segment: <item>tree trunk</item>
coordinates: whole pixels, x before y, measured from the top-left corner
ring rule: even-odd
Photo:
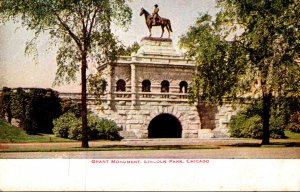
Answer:
[[[11,123],[12,121],[12,114],[10,106],[7,110],[8,123],[12,124]]]
[[[262,116],[263,122],[263,129],[262,144],[269,144],[270,142],[270,132],[269,128],[270,124],[270,119],[271,105],[272,93],[268,93],[263,95],[263,112]]]
[[[81,108],[82,126],[82,143],[81,147],[83,148],[87,148],[89,147],[88,140],[88,136],[87,117],[87,92],[86,94],[87,86],[86,76],[87,64],[87,54],[83,52],[82,57],[81,76],[81,89],[82,87],[81,94]]]

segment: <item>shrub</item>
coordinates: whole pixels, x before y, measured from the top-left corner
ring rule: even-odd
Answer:
[[[289,123],[287,129],[292,132],[296,133],[300,133],[300,111],[298,111],[294,113],[291,117],[289,121]]]
[[[285,114],[284,114],[277,112],[272,114],[270,120],[270,137],[275,139],[279,139],[284,138],[286,137],[284,131],[286,127],[287,124]]]
[[[250,117],[250,118],[246,116],[247,115],[241,113],[233,117],[229,124],[230,128],[230,132],[232,137],[243,138],[261,138],[262,136],[262,123],[261,118],[257,115]]]
[[[120,131],[120,130],[114,121],[106,119],[100,119],[94,116],[89,116],[89,121],[88,126],[90,129],[90,137],[93,138],[111,140],[119,140],[121,139],[119,134],[118,131]]]
[[[56,136],[64,138],[68,138],[69,136],[69,131],[71,127],[71,123],[75,121],[77,121],[77,119],[74,113],[66,113],[62,115],[57,119],[54,119],[53,121],[54,129],[53,127],[53,132]]]
[[[120,136],[118,132],[120,130],[117,126],[115,122],[110,120],[104,119],[99,118],[93,115],[89,114],[88,117],[88,136],[90,140],[102,139],[113,140],[121,140]],[[76,117],[76,114],[72,113],[73,112],[69,112],[64,114],[59,118],[53,121],[54,126],[53,131],[56,136],[78,140],[80,140],[82,136],[82,133],[81,118]]]
[[[75,120],[69,123],[70,125],[69,134],[68,138],[71,139],[77,140],[81,140],[82,136],[82,125],[81,118],[76,118]]]
[[[262,127],[263,127],[261,115],[261,105],[258,103],[254,103],[254,104],[237,113],[237,115],[233,116],[230,121],[229,126],[229,131],[232,137],[243,138],[252,138],[261,139],[263,134],[263,132]],[[270,123],[270,137],[273,138],[285,138],[284,131],[286,124],[285,116],[281,113],[276,110],[273,109],[271,114]]]

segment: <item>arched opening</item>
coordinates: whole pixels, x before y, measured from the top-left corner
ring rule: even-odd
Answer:
[[[117,84],[116,91],[117,92],[125,92],[126,90],[126,82],[122,79],[121,79],[117,81],[116,86]]]
[[[185,81],[181,81],[179,85],[180,89],[180,93],[187,93],[188,85],[189,84]]]
[[[164,79],[161,83],[161,92],[169,92],[169,88],[170,84],[169,81],[165,80]]]
[[[144,80],[142,83],[142,92],[150,92],[151,90],[151,82],[148,80]]]
[[[149,125],[148,128],[148,138],[181,138],[182,132],[182,127],[180,121],[174,116],[170,114],[164,113],[162,113],[151,120]]]

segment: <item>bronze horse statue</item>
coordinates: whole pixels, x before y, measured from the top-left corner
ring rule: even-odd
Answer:
[[[164,18],[160,17],[158,21],[157,20],[156,25],[153,25],[153,18],[151,14],[143,8],[141,8],[140,16],[145,15],[145,18],[146,24],[150,33],[149,37],[151,37],[152,33],[151,32],[151,28],[154,26],[161,26],[162,30],[161,38],[163,36],[164,32],[164,28],[166,27],[168,31],[169,37],[170,39],[170,31],[173,32],[171,27],[171,23],[169,19]]]

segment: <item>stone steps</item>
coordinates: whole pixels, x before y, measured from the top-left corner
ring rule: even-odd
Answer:
[[[213,130],[212,133],[213,133],[215,138],[229,138],[230,136],[222,131],[217,130]]]
[[[119,133],[122,138],[129,139],[136,139],[137,137],[134,132],[130,131],[119,131]]]

